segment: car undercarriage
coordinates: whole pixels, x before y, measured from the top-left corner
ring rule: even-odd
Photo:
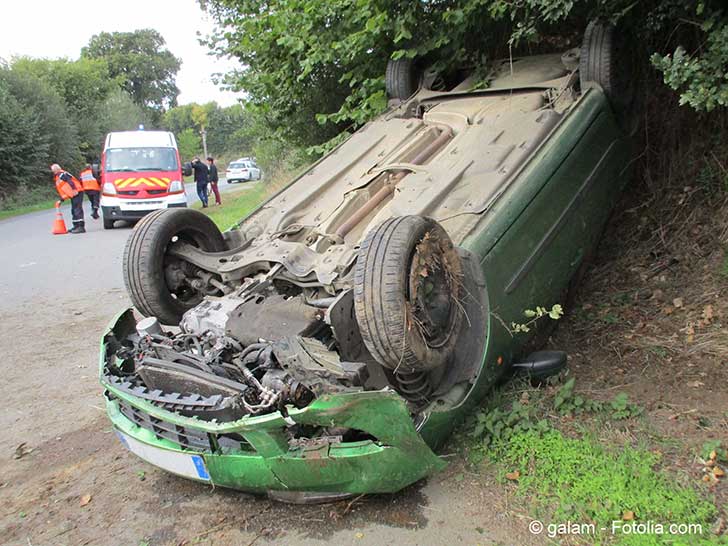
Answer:
[[[110,415],[124,442],[162,442],[166,449],[200,452],[206,473],[181,474],[205,481],[209,469],[219,484],[256,491],[357,492],[394,491],[442,466],[432,450],[446,438],[454,416],[462,417],[516,358],[526,344],[505,325],[543,293],[554,303],[580,264],[583,248],[569,264],[534,269],[542,248],[568,240],[559,235],[565,215],[583,203],[600,203],[580,197],[599,179],[614,176],[603,161],[622,146],[600,89],[589,93],[580,78],[578,49],[563,54],[528,57],[498,64],[486,90],[466,75],[437,90],[425,82],[414,95],[393,100],[388,111],[369,123],[223,235],[207,216],[193,210],[159,211],[143,218],[129,239],[124,256],[125,284],[142,319],[129,309],[116,318],[103,338],[100,370]],[[523,240],[524,258],[500,250],[527,209],[562,165],[571,171],[559,176],[573,184],[575,169],[555,157],[572,151],[560,142],[590,138],[598,163],[583,162],[585,171],[571,201],[540,216],[545,221],[555,214],[553,227]],[[284,476],[311,456],[325,460],[331,473],[317,477]],[[260,484],[217,465],[223,455],[256,466]],[[397,477],[359,472],[371,458],[387,457]],[[603,206],[595,226],[606,219]]]

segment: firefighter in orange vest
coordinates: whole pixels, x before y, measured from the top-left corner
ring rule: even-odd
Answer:
[[[55,185],[60,197],[61,202],[67,199],[71,199],[73,228],[68,232],[74,234],[85,233],[83,210],[82,204],[83,202],[83,187],[80,181],[64,170],[57,164],[52,164],[51,168],[55,181]]]
[[[93,174],[92,168],[90,164],[87,164],[85,169],[80,172],[79,176],[84,192],[87,196],[91,204],[92,209],[92,213],[91,215],[94,220],[99,218],[100,188],[99,184]]]

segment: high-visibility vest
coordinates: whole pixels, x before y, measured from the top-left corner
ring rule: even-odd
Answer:
[[[98,182],[94,177],[91,169],[84,169],[79,175],[82,185],[84,191],[89,190],[96,191],[100,191],[100,187]]]
[[[55,175],[55,186],[62,199],[69,199],[76,196],[79,192],[83,190],[82,184],[74,177],[65,171],[61,171]],[[60,177],[64,174],[68,174],[71,179],[70,183]]]

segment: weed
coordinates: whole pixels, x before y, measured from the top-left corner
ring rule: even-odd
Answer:
[[[616,539],[616,543],[640,545],[664,543],[659,535],[618,535],[613,538],[609,532],[615,522],[621,526],[622,519],[649,522],[699,524],[703,531],[702,541],[707,544],[719,544],[719,537],[709,537],[711,523],[716,514],[715,506],[701,498],[695,489],[679,485],[657,470],[660,459],[658,454],[626,445],[613,450],[602,446],[596,438],[588,436],[580,439],[568,438],[558,431],[552,430],[542,434],[528,431],[513,435],[508,441],[494,444],[494,453],[509,470],[518,470],[518,495],[537,499],[534,509],[549,510],[548,519],[553,522],[581,521],[594,523],[597,530],[603,528],[608,529],[589,538],[589,542],[597,544]],[[689,543],[697,543],[697,537],[690,537]]]
[[[510,330],[511,334],[520,333],[520,332],[525,333],[529,332],[532,326],[542,318],[547,317],[553,320],[558,320],[562,317],[564,312],[562,306],[559,304],[554,304],[550,310],[540,306],[536,306],[535,310],[528,309],[524,310],[524,316],[530,320],[524,323],[518,323],[512,322]]]
[[[619,393],[610,401],[602,402],[574,393],[575,381],[572,377],[551,396],[546,390],[524,388],[525,384],[516,384],[511,389],[495,391],[492,405],[473,416],[469,433],[471,462],[488,459],[497,465],[501,478],[518,483],[518,496],[533,499],[530,511],[538,518],[556,524],[578,521],[594,523],[595,535],[581,538],[589,544],[613,543],[629,545],[676,544],[722,544],[721,539],[709,533],[717,511],[713,504],[701,498],[698,489],[680,483],[659,470],[661,453],[630,445],[604,446],[590,427],[579,428],[583,437],[568,437],[554,426],[553,411],[563,415],[593,414],[601,419],[622,420],[640,415],[643,410],[630,402],[627,393]],[[629,533],[622,529],[641,522],[658,522],[666,526],[670,524],[693,524],[703,534],[689,537]],[[722,447],[719,441],[704,444],[701,453],[706,457]],[[518,400],[508,403],[506,398],[518,396]]]

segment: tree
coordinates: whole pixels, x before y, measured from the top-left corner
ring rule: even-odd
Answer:
[[[129,95],[122,89],[116,89],[109,96],[101,107],[100,128],[103,134],[114,131],[122,131],[135,130],[141,125],[147,125],[151,124],[151,120],[147,111],[133,101]]]
[[[116,82],[110,78],[107,63],[101,59],[81,59],[74,61],[63,59],[52,60],[44,59],[32,59],[27,57],[14,60],[13,71],[30,74],[40,79],[57,91],[66,104],[67,114],[77,127],[79,138],[79,147],[84,156],[89,159],[98,155],[104,133],[104,120],[101,110],[109,94],[118,87]]]
[[[0,70],[0,76],[6,88],[16,101],[21,104],[31,117],[38,120],[40,130],[45,144],[33,152],[33,160],[37,157],[41,158],[46,168],[52,163],[58,163],[70,170],[76,170],[82,164],[82,159],[79,149],[79,140],[76,126],[67,115],[65,103],[58,93],[44,81],[28,73],[12,70]],[[18,157],[14,159],[22,163],[26,161],[28,157]],[[33,142],[34,138],[28,138]]]
[[[88,59],[103,59],[107,62],[110,78],[118,78],[122,87],[136,103],[158,113],[169,107],[175,106],[179,92],[174,80],[182,62],[167,49],[165,39],[154,29],[144,29],[130,32],[103,32],[92,37],[88,45],[81,50],[81,57]]]
[[[176,135],[180,155],[183,161],[189,160],[196,155],[199,155],[201,150],[201,143],[200,136],[191,128],[187,128]]]
[[[323,3],[310,0],[200,0],[201,6],[212,14],[221,29],[207,41],[216,53],[238,58],[242,68],[227,76],[226,83],[247,93],[249,105],[290,142],[309,146],[324,141],[349,126],[356,127],[386,108],[383,76],[388,59],[413,58],[437,72],[446,73],[449,68],[484,68],[489,59],[528,52],[578,45],[587,20],[598,15],[616,21],[637,35],[641,67],[649,69],[648,53],[655,52],[653,64],[665,73],[667,83],[682,93],[682,100],[697,108],[725,104],[728,82],[723,76],[728,70],[728,12],[723,8],[725,0],[671,0],[667,2],[656,0],[444,0],[435,2],[422,0],[331,0]]]
[[[47,159],[49,146],[48,137],[42,132],[40,115],[31,108],[20,103],[11,92],[5,80],[9,70],[0,67],[0,150],[0,199],[5,200],[31,181],[49,179]]]

